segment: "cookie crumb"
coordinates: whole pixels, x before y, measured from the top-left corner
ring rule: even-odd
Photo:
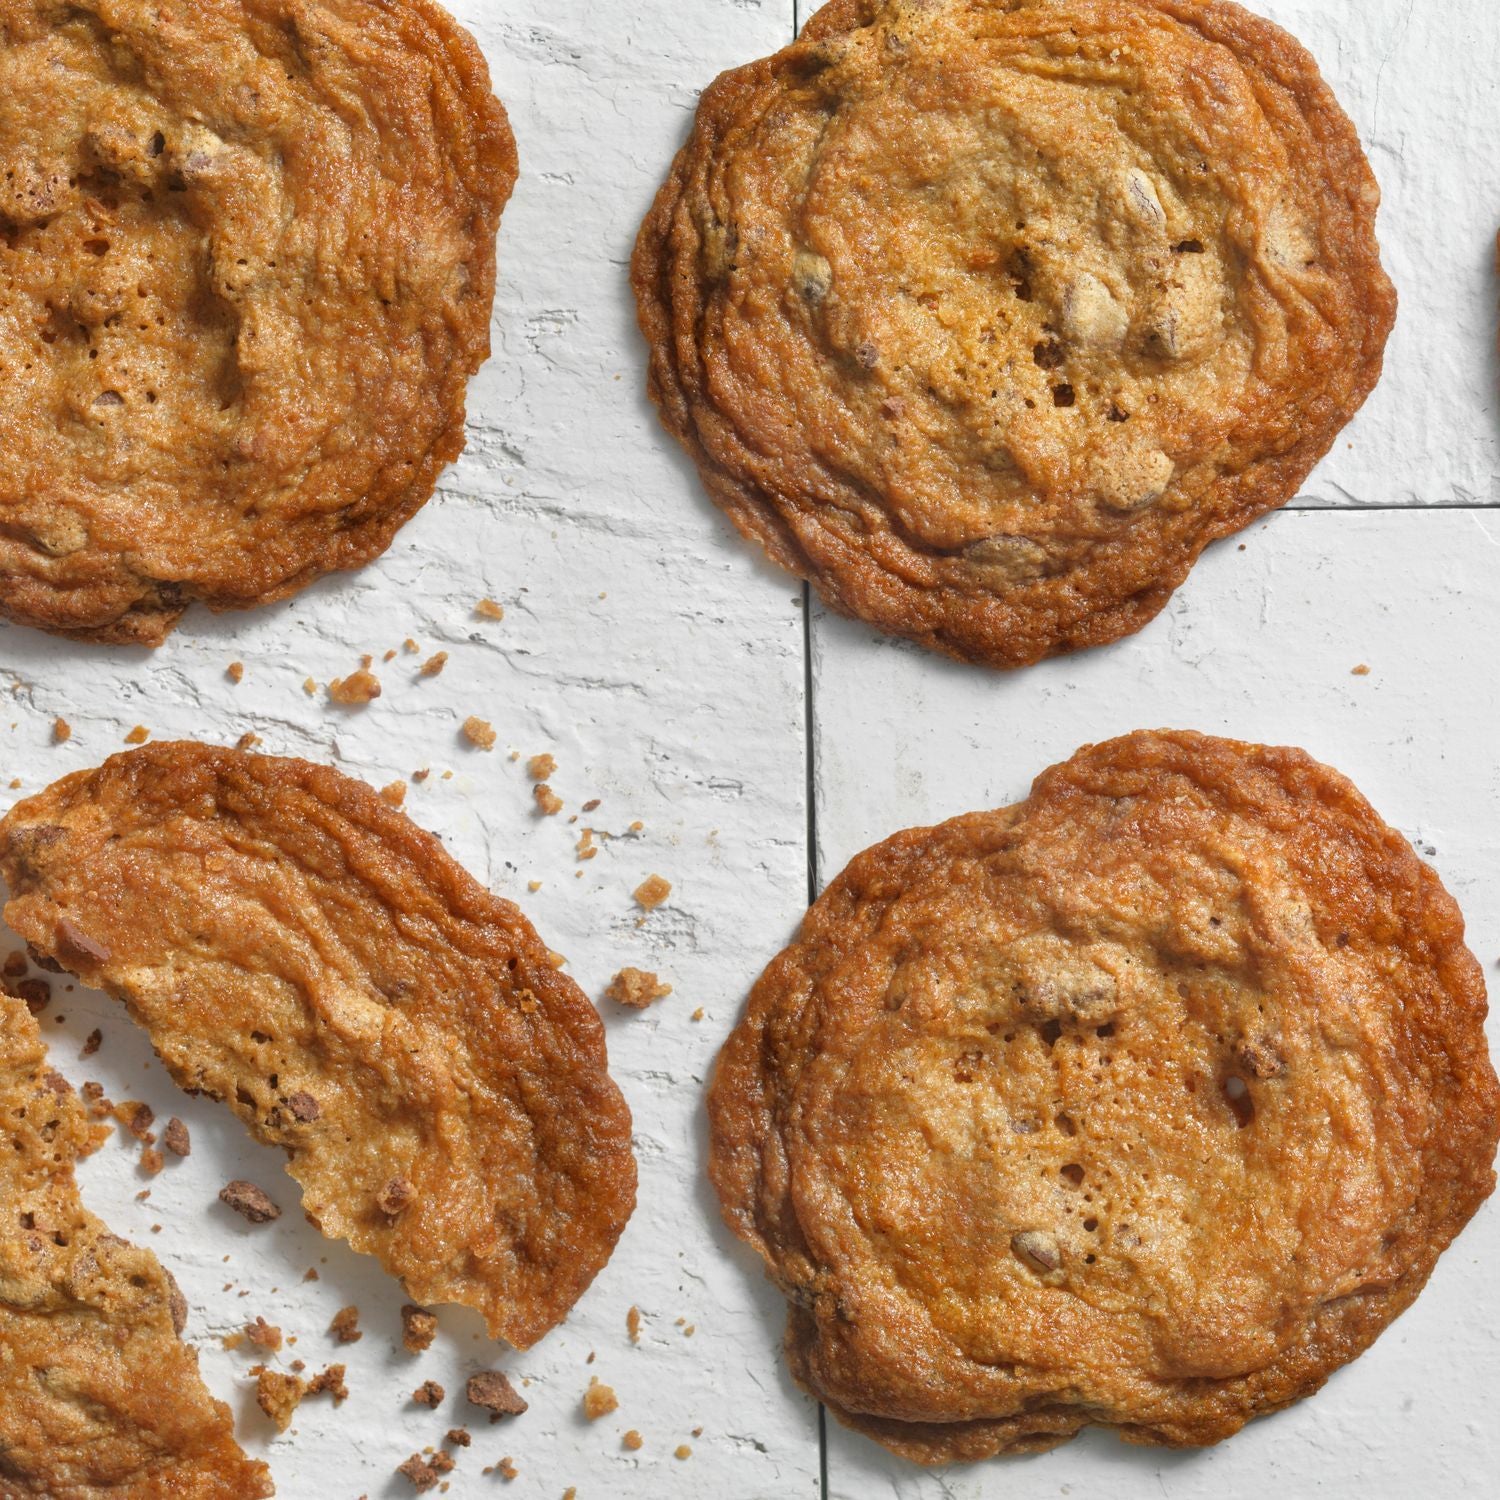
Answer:
[[[582,1399],[582,1404],[585,1417],[592,1422],[618,1409],[619,1403],[614,1390],[609,1386],[600,1383],[597,1377],[591,1377],[588,1387]]]
[[[543,815],[550,816],[554,815],[561,811],[565,804],[562,799],[558,797],[545,781],[538,783],[532,791],[536,802]]]
[[[267,1323],[262,1316],[257,1316],[255,1320],[244,1327],[242,1337],[258,1347],[273,1352],[281,1349],[283,1340],[281,1328]]]
[[[528,1408],[528,1403],[517,1393],[506,1374],[500,1371],[484,1371],[469,1377],[466,1388],[466,1397],[470,1404],[490,1413],[492,1422],[502,1417],[523,1414]]]
[[[342,1308],[337,1312],[330,1323],[328,1331],[340,1344],[351,1344],[359,1341],[364,1336],[358,1327],[359,1311],[358,1305],[350,1305]]]
[[[638,1344],[640,1340],[642,1318],[638,1306],[632,1305],[627,1313],[626,1320],[627,1332],[632,1343]]]
[[[310,675],[303,681],[303,689],[306,695],[310,696],[315,696],[317,691],[317,683]]]
[[[72,732],[70,724],[63,718],[59,716],[54,721],[52,729],[53,742],[60,744],[65,743],[71,738]]]
[[[622,1438],[622,1447],[629,1451],[639,1451],[643,1446],[643,1439],[640,1433],[633,1428],[625,1432]]]
[[[246,732],[236,743],[236,748],[242,751],[249,750],[262,743],[261,737],[252,732]]]
[[[431,677],[441,674],[449,658],[449,654],[445,651],[439,651],[425,661],[420,668],[420,676],[425,677]]]
[[[518,1477],[519,1471],[511,1457],[507,1455],[502,1458],[496,1467],[502,1478],[509,1482]]]
[[[647,911],[654,910],[667,900],[672,890],[671,884],[658,874],[651,874],[633,892],[634,901]]]
[[[150,732],[145,726],[136,725],[124,736],[124,742],[131,745],[139,745],[145,743],[150,738]]]
[[[699,1006],[690,1014],[690,1020],[694,1022],[700,1022],[704,1019],[705,1013],[703,1006]]]
[[[402,807],[406,798],[407,788],[405,782],[397,780],[390,783],[381,788],[379,794],[382,800],[392,807],[398,809]]]
[[[470,1433],[464,1428],[460,1427],[449,1430],[446,1435],[446,1441],[453,1445],[466,1448],[471,1445],[472,1439]]]
[[[528,883],[528,891],[532,893],[539,891],[542,887],[543,882],[540,880],[530,880]]]
[[[345,678],[332,680],[328,686],[328,695],[333,702],[346,706],[365,706],[381,696],[382,688],[378,679],[366,668],[362,667]]]
[[[244,664],[239,661],[232,661],[226,669],[226,674],[230,681],[237,685],[242,682],[245,672]]]
[[[549,753],[544,752],[533,756],[528,759],[526,768],[528,776],[534,781],[539,782],[548,780],[556,771],[557,765],[555,758]]]
[[[413,772],[411,776],[412,781],[418,783],[423,783],[428,779],[431,773],[429,768],[423,768]]]
[[[102,1044],[102,1031],[96,1027],[87,1037],[80,1052],[80,1058],[87,1058],[97,1053]]]
[[[597,809],[601,804],[602,798],[595,797],[586,801],[582,804],[581,811],[585,813],[589,813]]]
[[[1371,668],[1366,664],[1362,664],[1355,666],[1352,670],[1351,675],[1362,677],[1367,676],[1371,674]]]
[[[497,736],[491,724],[484,720],[471,715],[463,722],[462,731],[469,742],[482,750],[488,751],[493,749]]]
[[[445,1390],[440,1384],[432,1380],[427,1380],[413,1392],[411,1399],[415,1404],[431,1408],[435,1408],[441,1404],[445,1397]]]
[[[581,862],[595,858],[599,851],[599,847],[594,842],[594,829],[585,826],[582,830],[576,848],[576,859]]]
[[[474,607],[474,613],[482,618],[499,621],[504,619],[504,608],[497,601],[487,597],[480,600]]]
[[[437,1316],[413,1304],[406,1304],[401,1308],[402,1334],[403,1345],[409,1352],[418,1353],[425,1351],[434,1341],[438,1325]]]
[[[315,1282],[319,1280],[319,1274],[315,1268],[309,1267],[302,1278],[303,1282]]]
[[[653,972],[626,966],[616,973],[604,992],[606,998],[629,1008],[644,1009],[656,1001],[672,993],[672,986],[659,981],[658,976]]]
[[[153,1176],[159,1174],[164,1166],[164,1158],[161,1151],[153,1146],[147,1146],[142,1151],[139,1163],[140,1169],[148,1175]]]
[[[279,1431],[284,1432],[290,1424],[293,1415],[307,1390],[306,1383],[296,1376],[277,1372],[262,1366],[257,1369],[256,1400],[264,1414],[273,1421]]]
[[[116,1106],[114,1112],[116,1119],[138,1140],[149,1144],[154,1142],[155,1137],[151,1134],[150,1127],[155,1120],[154,1112],[149,1105],[139,1101],[127,1100]]]
[[[161,1137],[163,1146],[178,1158],[185,1158],[191,1154],[191,1142],[189,1132],[184,1123],[178,1117],[170,1117]]]
[[[404,640],[403,645],[404,650],[409,654],[417,654],[420,650],[419,644],[413,639],[409,637]]]
[[[692,1455],[692,1448],[688,1445],[684,1443],[677,1446],[674,1451],[674,1457],[680,1460],[684,1460],[688,1458]]]
[[[335,1406],[341,1405],[348,1395],[348,1389],[345,1381],[346,1365],[335,1363],[331,1364],[309,1382],[306,1395],[329,1394]],[[301,1368],[302,1361],[295,1361],[295,1367]]]
[[[248,1181],[235,1179],[220,1190],[218,1199],[253,1224],[260,1224],[280,1218],[281,1211],[263,1190]]]
[[[395,1472],[409,1481],[415,1490],[422,1492],[429,1490],[437,1484],[440,1477],[439,1472],[418,1453],[414,1453],[396,1468]]]

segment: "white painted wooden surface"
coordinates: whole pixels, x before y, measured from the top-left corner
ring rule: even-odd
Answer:
[[[1489,966],[1500,956],[1500,770],[1491,746],[1500,723],[1500,509],[1500,436],[1491,245],[1500,216],[1500,149],[1494,144],[1500,17],[1491,0],[1257,0],[1310,44],[1364,134],[1386,193],[1381,239],[1404,302],[1383,385],[1293,509],[1213,551],[1159,622],[1120,646],[1006,679],[946,664],[815,611],[808,703],[800,591],[733,538],[649,413],[624,271],[634,230],[710,77],[791,37],[793,0],[458,0],[453,9],[480,37],[518,134],[523,175],[502,230],[495,356],[471,388],[470,450],[383,561],[258,615],[190,619],[156,654],[78,648],[0,627],[0,804],[118,749],[131,726],[228,742],[254,728],[269,750],[331,760],[377,784],[431,765],[406,806],[478,876],[521,902],[591,995],[624,963],[659,969],[677,991],[645,1016],[608,1014],[612,1063],[636,1114],[642,1201],[613,1261],[564,1326],[529,1354],[505,1356],[467,1315],[443,1314],[440,1342],[418,1360],[399,1350],[396,1290],[375,1266],[303,1226],[276,1154],[253,1148],[227,1113],[179,1094],[108,1001],[59,989],[43,1023],[61,1070],[189,1121],[195,1154],[148,1183],[114,1143],[83,1170],[88,1200],[119,1230],[152,1245],[184,1283],[209,1384],[241,1413],[241,1434],[295,1500],[409,1495],[393,1465],[464,1420],[463,1376],[494,1363],[530,1380],[531,1412],[507,1426],[475,1425],[449,1494],[755,1500],[820,1495],[817,1411],[788,1383],[778,1352],[783,1307],[719,1223],[703,1174],[702,1081],[754,975],[791,933],[806,901],[806,722],[812,717],[817,860],[824,875],[891,830],[1020,796],[1034,773],[1089,740],[1147,724],[1181,725],[1303,745],[1351,774],[1386,816],[1426,847],[1468,913],[1475,949]],[[1445,1260],[1415,1309],[1318,1397],[1203,1455],[1165,1455],[1089,1438],[1042,1458],[925,1475],[829,1425],[827,1494],[843,1499],[1062,1494],[1112,1500],[1485,1493],[1500,1465],[1500,1211],[1489,1207]],[[278,1439],[249,1399],[248,1356],[223,1352],[217,1337],[258,1313],[300,1339],[282,1358],[348,1362],[351,1397],[340,1411],[314,1400]],[[409,637],[451,655],[443,676],[418,681],[411,655],[377,668],[386,693],[367,711],[340,711],[302,692]],[[232,1175],[259,1179],[290,1212],[276,1225],[251,1231],[214,1201]],[[512,749],[556,754],[563,818],[538,819]],[[566,817],[599,795],[593,827],[644,830],[579,865]],[[652,870],[674,882],[673,899],[638,928],[628,891]],[[622,1409],[591,1427],[577,1405],[592,1373],[617,1388]],[[359,1303],[365,1339],[340,1350],[323,1331],[344,1303]],[[469,712],[492,720],[501,744],[485,756],[457,736]],[[427,1377],[450,1392],[438,1414],[407,1400]],[[521,1473],[512,1484],[479,1471],[508,1453]],[[485,594],[506,604],[503,623],[469,613]],[[639,1348],[624,1333],[630,1304],[646,1315]],[[76,1052],[96,1024],[107,1042],[87,1063]],[[49,741],[57,714],[75,727],[67,746]],[[647,1439],[636,1455],[619,1445],[631,1426]]]

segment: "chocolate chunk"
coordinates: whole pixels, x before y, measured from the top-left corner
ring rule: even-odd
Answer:
[[[161,1137],[164,1148],[179,1157],[184,1158],[191,1154],[191,1143],[188,1129],[178,1117],[171,1117],[168,1122]]]
[[[219,1200],[254,1224],[260,1224],[280,1218],[281,1211],[263,1190],[248,1181],[234,1180],[227,1184],[218,1194]]]
[[[467,1382],[466,1394],[469,1403],[490,1413],[492,1422],[503,1416],[519,1415],[528,1409],[528,1403],[517,1393],[506,1374],[499,1371],[487,1371],[474,1374]]]

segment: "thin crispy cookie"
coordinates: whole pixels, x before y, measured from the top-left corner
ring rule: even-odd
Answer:
[[[39,951],[125,1002],[180,1085],[224,1099],[258,1139],[285,1147],[309,1217],[327,1234],[376,1256],[421,1304],[458,1302],[478,1309],[493,1335],[526,1348],[562,1318],[607,1260],[635,1202],[629,1109],[607,1071],[603,1026],[585,995],[549,962],[548,951],[520,910],[481,888],[439,844],[362,783],[309,763],[181,742],[152,745],[63,779],[0,821],[0,867],[13,893],[5,919]]]
[[[280,600],[332,570],[358,567],[378,555],[431,494],[439,471],[462,451],[466,381],[488,355],[497,227],[517,174],[515,143],[476,42],[431,0],[201,0],[169,7],[152,0],[0,1],[0,344],[0,614],[58,634],[103,642],[157,645],[194,599],[223,610]]]
[[[249,1459],[235,1442],[230,1410],[212,1397],[200,1378],[197,1354],[178,1337],[186,1310],[175,1284],[152,1254],[111,1234],[80,1202],[73,1163],[94,1150],[107,1130],[88,1124],[75,1093],[48,1065],[37,1026],[23,1003],[0,992],[0,1115],[5,1121],[4,1151],[0,1151],[0,1496],[46,1496],[51,1500],[160,1500],[254,1500],[274,1493],[265,1464]]]
[[[1289,500],[1376,383],[1396,304],[1373,234],[1379,191],[1355,132],[1308,54],[1288,33],[1224,0],[832,0],[782,53],[725,74],[703,94],[694,128],[640,233],[631,274],[650,355],[650,394],[732,522],[783,567],[812,581],[830,607],[955,657],[1010,668],[1136,632],[1162,608],[1205,546]]]
[[[793,1305],[786,1347],[796,1377],[851,1425],[916,1462],[939,1463],[1047,1448],[1096,1423],[1133,1442],[1203,1446],[1307,1395],[1363,1350],[1418,1294],[1440,1256],[1493,1188],[1500,1094],[1486,1048],[1484,984],[1456,906],[1432,872],[1344,778],[1303,754],[1181,733],[1140,733],[1087,749],[1038,778],[1026,803],[901,833],[857,857],[810,910],[798,940],[768,967],[722,1054],[711,1090],[712,1174],[731,1228],[757,1250]]]

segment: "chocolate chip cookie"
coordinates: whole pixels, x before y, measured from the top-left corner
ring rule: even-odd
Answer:
[[[1006,668],[1114,640],[1142,628],[1163,606],[1206,546],[1289,500],[1375,385],[1396,306],[1373,233],[1379,192],[1354,130],[1306,51],[1284,31],[1225,0],[832,0],[787,50],[724,75],[703,95],[694,128],[640,233],[632,271],[656,404],[732,522],[839,611],[956,657]]]
[[[522,912],[479,886],[441,846],[367,786],[324,767],[188,742],[166,742],[116,756],[17,804],[0,824],[0,870],[11,892],[4,919],[40,954],[124,1002],[180,1086],[225,1100],[258,1139],[283,1147],[312,1223],[382,1262],[418,1304],[463,1303],[481,1312],[493,1336],[526,1348],[561,1320],[608,1259],[633,1207],[636,1181],[628,1107],[608,1072],[603,1027],[588,998],[560,969]]]
[[[0,498],[0,613],[17,622],[92,641],[158,645],[194,599],[223,610],[284,598],[332,570],[358,567],[379,554],[431,494],[439,471],[462,450],[466,381],[488,354],[497,225],[517,174],[514,141],[476,42],[431,0],[201,0],[165,8],[153,0],[0,0]]]
[[[712,1174],[730,1227],[759,1253],[792,1305],[786,1350],[796,1377],[852,1427],[923,1464],[1045,1449],[1096,1423],[1133,1442],[1203,1446],[1307,1395],[1366,1348],[1416,1297],[1447,1247],[1493,1188],[1500,1095],[1485,1043],[1485,988],[1457,907],[1434,874],[1343,777],[1296,751],[1159,731],[1091,747],[1040,775],[1025,803],[899,834],[857,857],[810,910],[798,939],[768,967],[721,1056],[711,1090]]]

